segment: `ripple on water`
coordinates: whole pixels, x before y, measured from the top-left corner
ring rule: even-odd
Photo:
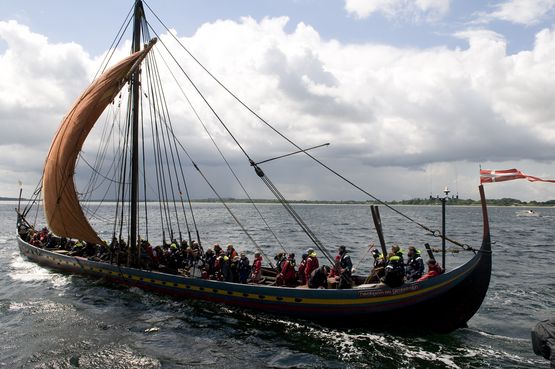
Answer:
[[[139,369],[144,368],[152,369],[161,368],[162,366],[159,360],[144,355],[133,350],[129,347],[125,345],[109,345],[97,347],[92,342],[82,341],[84,342],[74,343],[59,352],[53,351],[40,352],[35,354],[28,364],[33,364],[33,368],[41,369],[52,368],[73,368],[94,369],[101,368],[124,369]]]

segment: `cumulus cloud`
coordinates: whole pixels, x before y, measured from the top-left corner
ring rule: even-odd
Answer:
[[[431,169],[450,163],[461,166],[459,187],[467,184],[473,188],[477,180],[477,163],[535,164],[541,171],[535,172],[530,166],[519,168],[536,175],[554,176],[543,163],[549,163],[555,142],[555,109],[551,101],[555,93],[555,83],[546,77],[555,73],[555,30],[545,29],[538,33],[533,48],[512,55],[507,53],[507,42],[502,35],[483,29],[471,29],[455,35],[468,43],[465,48],[400,48],[375,44],[348,44],[322,39],[313,27],[300,22],[291,33],[286,30],[288,19],[283,17],[259,20],[221,21],[204,24],[193,36],[179,38],[218,78],[274,126],[305,147],[331,141],[331,146],[314,153],[381,197],[400,198],[395,194],[428,193]],[[44,37],[15,22],[0,22],[0,38],[8,44],[0,58],[0,124],[3,133],[0,139],[0,149],[11,153],[0,157],[3,190],[15,186],[15,173],[34,173],[37,180],[51,138],[62,116],[96,70],[100,58],[88,55],[81,46],[73,44],[52,44]],[[196,78],[199,87],[250,155],[257,161],[295,150],[261,124],[206,76]],[[266,168],[276,183],[300,198],[357,198],[356,192],[337,191],[338,180],[324,176],[325,170],[308,169],[309,159],[301,155],[268,164]],[[209,169],[211,178],[223,178],[221,162],[214,158],[215,151],[201,126],[192,117],[178,89],[170,83],[166,95],[178,136],[200,162]],[[198,112],[233,163],[245,166],[246,160],[208,109],[200,107]],[[176,55],[193,77],[201,71],[179,50]],[[194,102],[199,103],[190,86],[184,88]],[[163,35],[161,40],[169,46],[174,42],[169,35]],[[242,196],[229,184],[229,196]],[[307,186],[299,177],[300,172],[309,176]],[[256,180],[247,164],[244,174]],[[263,190],[253,196],[268,196]],[[163,78],[170,82],[172,78],[164,73]],[[94,150],[95,140],[86,152]],[[409,190],[406,178],[411,178]]]
[[[555,5],[555,0],[509,0],[495,5],[495,10],[489,13],[481,13],[479,17],[480,21],[487,22],[493,20],[501,20],[524,25],[532,25],[539,22],[552,12]]]
[[[345,0],[345,9],[351,14],[359,18],[366,18],[375,13],[380,13],[389,18],[398,18],[416,21],[422,20],[431,21],[437,20],[446,15],[449,9],[450,0]]]
[[[81,46],[74,44],[50,44],[46,37],[31,32],[29,28],[14,21],[0,22],[0,37],[7,45],[5,52],[0,55],[0,125],[3,129],[0,138],[0,147],[8,147],[15,144],[23,146],[28,145],[32,148],[47,147],[53,129],[61,118],[67,106],[87,83],[87,74],[91,62]],[[19,168],[21,163],[17,161],[10,161],[14,168]]]

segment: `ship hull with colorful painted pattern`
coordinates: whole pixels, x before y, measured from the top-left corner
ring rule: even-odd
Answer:
[[[342,290],[334,289],[289,288],[256,284],[242,284],[201,279],[133,268],[66,255],[33,246],[18,237],[20,252],[34,262],[57,270],[103,278],[116,283],[186,299],[207,301],[250,309],[276,315],[302,319],[329,325],[349,327],[371,327],[391,329],[422,329],[445,333],[463,327],[479,308],[486,294],[489,284],[492,260],[487,211],[483,201],[484,231],[482,246],[468,262],[459,267],[441,275],[422,282],[407,283],[397,289],[379,285]]]

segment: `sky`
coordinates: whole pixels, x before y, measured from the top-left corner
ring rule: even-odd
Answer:
[[[463,198],[478,198],[479,169],[519,169],[531,175],[555,180],[555,0],[235,0],[146,1],[150,7],[207,68],[259,114],[305,148],[329,142],[330,146],[312,151],[316,156],[374,195],[385,200],[400,200],[441,194],[445,186]],[[0,196],[17,197],[20,180],[28,196],[39,181],[45,157],[58,124],[80,92],[89,84],[133,3],[129,1],[0,1]],[[366,198],[301,155],[270,163],[263,168],[288,199],[309,199],[358,200]],[[295,150],[263,129],[220,92],[206,91],[256,161]],[[181,125],[178,132],[216,181],[229,177],[220,164],[207,158],[214,154],[204,133],[184,109],[177,109],[173,121]],[[555,185],[521,180],[486,185],[486,195],[491,198],[511,197],[526,200],[555,200]],[[271,197],[263,188],[255,187],[256,177],[216,122],[210,125],[256,197]],[[225,196],[243,197],[235,184],[222,187]],[[177,107],[176,90],[170,88],[168,98]],[[170,38],[164,30],[159,30],[162,38]],[[199,189],[198,197],[211,197]]]

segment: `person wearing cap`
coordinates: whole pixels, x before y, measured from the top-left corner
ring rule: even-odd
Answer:
[[[427,273],[417,280],[417,282],[425,281],[426,280],[437,276],[443,273],[444,272],[443,270],[438,263],[434,259],[430,259],[427,263],[428,267],[428,273]]]
[[[275,283],[279,286],[283,286],[294,287],[297,285],[297,280],[295,267],[296,265],[295,256],[294,252],[288,255],[286,260],[282,262],[282,267],[281,271],[278,275]]]
[[[260,283],[261,279],[262,258],[260,252],[256,251],[254,255],[253,266],[252,264],[251,281],[253,283]]]
[[[350,257],[348,254],[345,246],[340,246],[338,249],[338,256],[340,257],[339,261],[336,265],[336,269],[338,270],[339,276],[339,280],[338,289],[347,289],[352,287],[352,279],[351,274],[353,265]]]
[[[424,263],[419,251],[413,246],[409,246],[407,256],[408,258],[406,266],[406,282],[413,282],[419,279],[423,275],[424,271]]]
[[[315,252],[313,248],[309,248],[306,253],[307,254],[307,258],[305,270],[305,277],[306,281],[310,280],[311,273],[319,267],[319,263]]]

